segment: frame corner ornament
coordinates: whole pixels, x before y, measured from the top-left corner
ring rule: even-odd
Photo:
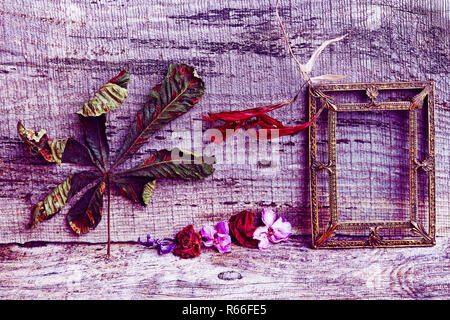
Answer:
[[[381,238],[378,234],[378,230],[379,226],[375,227],[369,227],[370,232],[368,238],[367,242],[370,246],[374,247],[382,245],[383,242]]]

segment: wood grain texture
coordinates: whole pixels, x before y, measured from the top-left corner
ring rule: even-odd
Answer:
[[[174,139],[172,134],[201,125],[201,114],[247,108],[283,101],[292,97],[300,83],[300,74],[287,53],[274,13],[275,1],[229,0],[187,1],[165,0],[96,1],[72,0],[50,1],[24,1],[0,0],[0,181],[0,243],[22,243],[30,240],[103,242],[106,238],[106,224],[103,220],[96,230],[80,239],[72,234],[65,221],[67,209],[32,231],[25,230],[32,205],[41,200],[56,184],[80,168],[67,164],[57,167],[32,158],[23,149],[15,130],[18,119],[33,129],[46,128],[50,136],[61,138],[72,136],[81,139],[81,129],[74,114],[104,82],[123,68],[129,68],[132,74],[129,89],[129,97],[122,107],[110,114],[107,132],[113,154],[119,149],[133,115],[146,101],[150,89],[161,80],[172,61],[194,65],[207,86],[204,98],[190,113],[178,119],[155,136],[141,151],[137,161],[152,150],[174,146],[189,147],[189,139]],[[312,75],[326,73],[349,74],[348,82],[369,81],[436,80],[436,147],[437,235],[450,235],[449,213],[450,209],[450,117],[448,69],[450,54],[448,1],[431,0],[309,1],[281,1],[280,13],[292,40],[293,50],[303,62],[322,41],[347,33],[347,38],[325,50],[318,60]],[[253,164],[218,164],[213,176],[201,182],[182,183],[167,181],[158,182],[153,199],[146,210],[113,193],[112,206],[112,241],[130,241],[149,233],[157,237],[170,236],[187,224],[192,223],[197,227],[228,219],[230,215],[245,209],[259,211],[265,207],[271,207],[291,221],[297,234],[308,234],[310,228],[307,168],[307,138],[305,133],[279,139],[280,158],[274,174],[263,171],[264,157]],[[404,148],[401,141],[403,123],[383,121],[383,131],[374,119],[371,126],[366,120],[355,124],[338,143],[343,151],[353,145],[374,156],[373,165],[399,163],[398,150]],[[385,184],[385,172],[355,166],[361,159],[359,153],[343,159],[345,168],[356,168],[345,175],[350,183],[361,183],[359,177],[369,177],[367,187],[376,191],[403,182],[396,175]],[[306,97],[302,96],[297,103],[272,113],[287,125],[295,125],[306,121],[307,108]],[[374,200],[368,191],[366,201],[359,199],[356,210],[372,210],[375,203],[390,204],[390,191]],[[339,194],[345,199],[353,196],[354,189],[342,189]],[[59,250],[84,250],[75,246],[61,246]],[[255,280],[254,289],[262,283],[262,293],[266,285],[263,280]],[[16,253],[23,249],[7,247]],[[377,138],[380,129],[384,134]]]
[[[414,249],[406,248],[359,250],[314,250],[309,248],[309,237],[298,237],[263,252],[256,249],[246,249],[232,244],[232,253],[222,255],[208,248],[196,259],[181,259],[172,255],[158,256],[156,251],[132,244],[113,244],[111,260],[105,259],[105,246],[97,244],[88,245],[74,244],[51,244],[35,247],[27,247],[15,245],[0,245],[0,299],[224,299],[448,299],[450,290],[449,271],[449,238],[439,238],[436,247]]]

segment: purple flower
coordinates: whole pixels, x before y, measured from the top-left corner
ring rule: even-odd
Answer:
[[[172,252],[176,246],[176,244],[174,240],[170,239],[165,239],[161,240],[158,240],[158,251],[160,255],[163,255]]]
[[[139,236],[138,238],[138,242],[139,244],[144,246],[146,247],[150,247],[150,248],[154,246],[156,242],[155,240],[152,240],[150,234],[147,234],[147,241],[145,242],[141,241]]]
[[[141,241],[139,236],[138,241],[139,244],[149,248],[157,248],[160,255],[163,255],[169,253],[173,251],[176,245],[175,241],[172,239],[151,239],[151,235],[147,234],[147,241],[145,242]]]
[[[264,209],[262,212],[262,221],[264,222],[265,226],[258,227],[253,234],[253,239],[259,240],[258,247],[260,249],[266,249],[273,243],[278,243],[282,241],[287,241],[291,234],[292,230],[292,226],[287,220],[282,217],[277,218],[275,213],[270,209]]]
[[[201,232],[203,240],[204,245],[208,247],[215,246],[220,253],[225,253],[231,251],[230,246],[231,242],[231,238],[229,234],[229,228],[227,222],[222,221],[217,224],[215,228],[208,226],[203,226]]]

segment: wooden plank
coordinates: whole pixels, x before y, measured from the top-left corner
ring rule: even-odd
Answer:
[[[448,299],[450,290],[448,253],[450,238],[439,238],[436,247],[414,249],[406,248],[354,250],[314,250],[309,247],[309,237],[297,237],[291,241],[270,248],[263,252],[256,249],[246,249],[232,244],[232,253],[223,255],[208,249],[195,259],[181,259],[172,255],[158,256],[156,251],[133,244],[117,244],[113,246],[111,259],[105,259],[105,244],[49,244],[37,247],[27,247],[15,245],[0,245],[0,299],[224,299]]]
[[[69,165],[57,167],[34,160],[24,152],[15,130],[18,119],[34,129],[46,128],[52,137],[82,136],[75,113],[103,82],[126,66],[132,73],[128,102],[109,116],[108,133],[112,154],[117,151],[132,117],[145,101],[150,88],[161,79],[169,63],[182,62],[194,65],[206,83],[206,94],[198,107],[156,135],[140,155],[147,154],[154,149],[192,144],[187,138],[175,139],[171,136],[184,127],[190,134],[193,127],[201,125],[200,114],[253,107],[283,101],[292,97],[301,82],[300,75],[288,54],[274,15],[275,1],[233,1],[122,0],[113,2],[76,0],[52,1],[39,0],[25,3],[9,0],[0,0],[0,115],[0,212],[0,243],[37,240],[102,242],[106,237],[106,222],[101,222],[97,230],[80,239],[71,233],[65,222],[66,210],[32,232],[25,229],[32,205],[40,200],[58,183],[77,168]],[[348,37],[326,49],[318,59],[313,75],[325,73],[349,74],[348,82],[436,80],[436,179],[437,235],[450,235],[450,134],[448,65],[450,57],[448,2],[436,0],[399,0],[391,1],[325,0],[303,1],[281,1],[280,13],[291,37],[293,49],[303,62],[323,40],[347,33]],[[169,236],[189,222],[199,226],[224,220],[243,209],[258,211],[265,207],[271,207],[291,221],[297,234],[310,233],[306,134],[280,138],[278,165],[269,156],[258,159],[252,153],[245,164],[220,163],[213,177],[203,182],[182,184],[169,181],[158,183],[154,198],[148,208],[144,209],[112,194],[112,240],[129,241],[148,233],[160,237]],[[382,167],[400,159],[396,150],[403,149],[401,117],[389,122],[372,119],[356,122],[337,141],[341,153],[354,149],[342,164],[352,169],[346,177],[348,184],[339,190],[339,197],[353,213],[357,207],[359,214],[385,208],[401,211],[406,205],[402,194],[395,199],[396,185],[404,183],[397,167],[388,175]],[[307,99],[303,95],[297,103],[272,113],[287,125],[301,124],[307,117]],[[375,166],[372,171],[359,165],[370,156]],[[355,200],[353,185],[358,190],[371,190]],[[381,126],[384,134],[380,137],[377,133]]]

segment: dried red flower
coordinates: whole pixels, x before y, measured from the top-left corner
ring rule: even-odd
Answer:
[[[188,225],[176,235],[176,240],[177,244],[173,252],[174,254],[183,258],[191,258],[199,256],[201,252],[201,245],[202,241],[200,233],[196,233],[192,225]]]
[[[250,247],[257,247],[258,241],[253,238],[253,234],[257,227],[253,225],[254,217],[253,213],[245,210],[231,217],[229,221],[229,228],[232,235],[237,242],[243,246]]]

